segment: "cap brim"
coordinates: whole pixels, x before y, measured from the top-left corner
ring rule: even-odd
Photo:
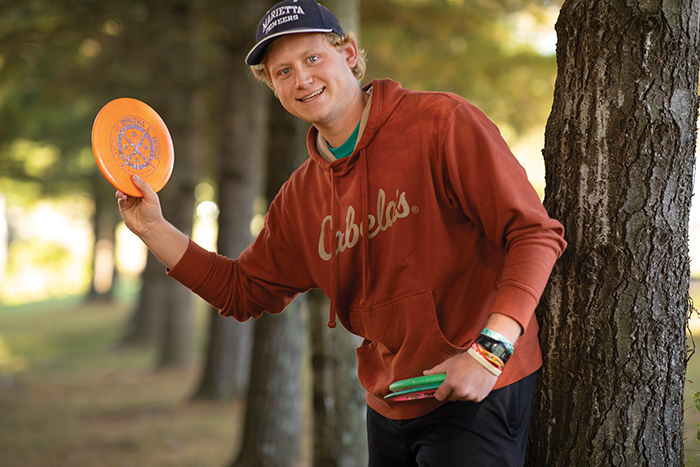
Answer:
[[[246,57],[245,61],[247,65],[252,66],[260,64],[261,59],[266,49],[272,41],[282,36],[290,34],[311,33],[328,33],[333,32],[333,29],[327,28],[302,28],[298,29],[293,29],[273,34],[258,42],[250,51]]]

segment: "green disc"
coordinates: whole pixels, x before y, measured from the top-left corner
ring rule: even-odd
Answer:
[[[441,374],[421,376],[402,380],[392,383],[389,388],[392,391],[397,391],[427,386],[437,384],[437,388],[444,380],[447,374],[443,373]]]

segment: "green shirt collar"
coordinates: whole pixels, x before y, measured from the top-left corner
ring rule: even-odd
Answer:
[[[333,148],[328,144],[330,150],[336,158],[336,159],[340,159],[351,155],[355,147],[359,133],[360,125],[359,121],[358,124],[353,132],[349,138],[342,145],[337,148]]]

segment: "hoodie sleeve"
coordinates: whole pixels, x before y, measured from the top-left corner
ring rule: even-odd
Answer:
[[[272,313],[281,313],[298,294],[315,287],[304,261],[297,253],[300,249],[294,247],[295,243],[290,223],[284,221],[285,213],[279,211],[280,202],[275,200],[265,218],[265,225],[255,241],[234,260],[203,249],[192,241],[183,257],[172,270],[167,271],[169,275],[190,289],[220,311],[220,315],[233,317],[240,321],[258,317],[265,311]]]
[[[530,182],[524,169],[512,154],[497,128],[481,111],[466,101],[455,107],[446,123],[443,152],[448,173],[449,185],[446,189],[455,207],[463,212],[489,240],[488,244],[503,251],[506,258],[500,271],[498,295],[490,312],[504,314],[516,320],[525,329],[531,321],[535,308],[546,285],[555,262],[566,247],[563,226],[557,221],[550,218]]]

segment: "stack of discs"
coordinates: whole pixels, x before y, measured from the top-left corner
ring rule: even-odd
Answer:
[[[392,383],[389,388],[392,392],[384,397],[386,399],[396,401],[410,401],[434,397],[437,388],[441,385],[447,375],[443,373],[442,374],[430,375],[411,378]]]

